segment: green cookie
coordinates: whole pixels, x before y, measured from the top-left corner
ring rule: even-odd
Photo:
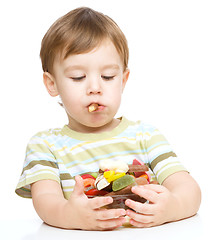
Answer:
[[[133,177],[129,175],[124,175],[123,177],[119,178],[114,181],[113,180],[112,189],[113,191],[117,191],[122,189],[135,182],[135,181],[134,177]]]

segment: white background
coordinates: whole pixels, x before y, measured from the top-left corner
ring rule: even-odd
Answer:
[[[153,0],[149,1],[141,0],[110,0],[106,1],[96,0],[75,1],[69,0],[53,1],[55,0],[34,1],[18,0],[0,2],[0,70],[1,135],[1,172],[0,176],[1,192],[1,201],[0,210],[2,219],[33,219],[37,218],[30,200],[23,199],[15,195],[14,191],[20,175],[24,158],[26,145],[30,137],[37,132],[52,127],[61,127],[67,123],[66,115],[55,99],[50,97],[43,86],[42,77],[42,70],[39,55],[41,40],[46,31],[55,20],[74,8],[82,6],[88,6],[104,13],[114,19],[126,35],[130,51],[129,67],[131,71],[130,78],[123,95],[122,105],[117,116],[123,115],[132,120],[140,119],[159,128],[169,141],[184,164],[201,186],[203,194],[203,199],[199,214],[203,217],[215,210],[212,209],[214,184],[212,176],[214,172],[215,162],[214,150],[215,122],[214,106],[215,100],[214,88],[215,68],[215,1],[203,0],[182,0],[178,1],[170,0]]]

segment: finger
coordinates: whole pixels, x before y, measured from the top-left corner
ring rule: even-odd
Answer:
[[[138,222],[146,224],[151,223],[153,221],[154,217],[153,215],[146,215],[134,212],[135,211],[127,210],[127,216],[128,216],[135,221]]]
[[[164,186],[156,184],[148,184],[140,187],[142,187],[142,188],[154,191],[157,193],[163,193],[166,189]]]
[[[156,225],[152,222],[148,223],[144,223],[136,221],[133,219],[132,218],[129,222],[130,224],[136,227],[143,228],[148,228],[154,226]]]
[[[113,198],[111,197],[95,197],[91,199],[89,199],[90,208],[91,207],[93,209],[97,209],[105,206],[106,205],[107,205],[113,202]]]
[[[83,180],[81,176],[77,175],[75,178],[76,183],[75,184],[73,192],[74,195],[80,195],[84,194],[84,187]]]
[[[99,209],[101,210],[97,210],[96,213],[96,219],[101,220],[105,220],[118,218],[126,215],[126,213],[125,209]]]
[[[147,189],[144,187],[138,186],[134,186],[136,187],[132,187],[132,192],[144,198],[150,202],[155,203],[158,201],[159,196],[157,192],[152,189]]]
[[[130,208],[137,212],[142,214],[149,215],[155,214],[155,208],[154,204],[150,204],[137,202],[129,199],[128,198],[125,202],[125,206],[126,205]]]
[[[123,225],[126,221],[125,217],[119,217],[121,218],[117,218],[109,220],[98,220],[97,223],[98,227],[102,230],[111,230],[119,227]]]

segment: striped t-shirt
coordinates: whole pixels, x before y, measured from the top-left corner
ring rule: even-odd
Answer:
[[[133,160],[137,159],[142,161],[148,165],[153,180],[157,180],[161,184],[167,177],[176,172],[183,171],[187,171],[180,162],[165,138],[157,129],[140,121],[134,122],[122,117],[119,125],[111,131],[95,134],[80,133],[72,130],[66,125],[62,128],[52,129],[46,131],[40,132],[31,138],[27,147],[25,160],[22,173],[15,192],[20,196],[30,198],[31,196],[31,184],[37,181],[47,179],[56,181],[61,185],[64,196],[67,200],[72,193],[75,182],[74,176],[90,172],[97,172],[99,169],[99,162],[105,159],[122,160],[131,165]]]

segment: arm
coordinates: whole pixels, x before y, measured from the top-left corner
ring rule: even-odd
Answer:
[[[76,180],[76,184],[73,192],[69,200],[66,200],[63,195],[60,185],[56,182],[52,180],[43,180],[33,183],[31,189],[33,202],[35,209],[42,220],[48,224],[54,226],[62,228],[71,229],[99,230],[108,230],[116,228],[122,225],[125,221],[124,217],[121,216],[125,215],[125,209],[114,209],[108,210],[99,208],[112,202],[113,201],[111,197],[99,197],[92,199],[88,199],[84,192],[83,182],[81,177],[77,175]]]
[[[196,214],[200,206],[201,200],[201,192],[200,188],[197,183],[188,172],[179,172],[170,176],[163,182],[163,186],[167,188],[175,197],[178,203],[177,208],[178,206],[178,210],[174,220],[177,220],[185,218],[192,216]]]
[[[135,202],[130,200],[126,200],[126,204],[137,212],[127,210],[127,215],[131,217],[131,224],[132,224],[138,227],[149,227],[159,225],[168,222],[175,221],[192,216],[192,215],[196,214],[199,208],[201,200],[201,192],[199,187],[195,180],[186,172],[178,172],[171,175],[164,180],[163,185],[155,185],[151,184],[132,188],[133,192],[145,198],[150,201],[150,204],[143,204]]]

